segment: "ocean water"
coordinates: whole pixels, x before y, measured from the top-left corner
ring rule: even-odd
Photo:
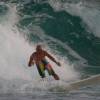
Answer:
[[[69,85],[73,82],[90,77],[96,75],[100,74],[100,27],[99,29],[100,23],[100,4],[98,0],[93,1],[93,0],[64,0],[1,0],[0,3],[0,100],[47,100],[45,99],[52,100],[100,100],[100,86],[94,82],[96,84],[88,85],[82,87],[70,89]],[[53,55],[56,59],[60,61],[62,66],[59,67],[51,61],[50,61],[55,71],[60,77],[60,81],[55,81],[46,71],[47,78],[43,80],[39,76],[35,65],[30,68],[27,65],[29,58],[30,54],[35,51],[36,44],[42,44],[43,48]]]

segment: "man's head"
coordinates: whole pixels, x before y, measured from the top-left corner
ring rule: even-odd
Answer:
[[[41,51],[42,50],[42,46],[41,45],[37,45],[36,47],[36,51]]]

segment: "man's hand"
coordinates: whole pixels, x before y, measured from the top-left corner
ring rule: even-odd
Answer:
[[[31,67],[31,64],[29,62],[28,67]]]
[[[61,66],[60,62],[57,62],[55,63],[59,66]]]
[[[35,64],[34,63],[34,62],[29,63],[31,62],[29,62],[28,66],[30,67]]]

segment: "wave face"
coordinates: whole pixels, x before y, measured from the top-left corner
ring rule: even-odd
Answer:
[[[31,30],[32,32],[32,27],[33,29],[35,25],[40,27],[43,31],[45,35],[52,37],[62,42],[63,44],[68,46],[73,50],[80,56],[86,60],[86,63],[91,65],[98,66],[100,65],[100,34],[99,36],[100,29],[99,31],[100,20],[99,22],[100,13],[98,9],[92,8],[93,10],[85,5],[86,4],[78,1],[77,4],[75,1],[74,3],[64,2],[54,0],[50,0],[48,3],[46,0],[43,1],[41,0],[37,2],[31,2],[33,1],[26,3],[24,1],[23,5],[22,5],[18,7],[19,12],[20,16],[21,14],[22,20],[20,20],[20,25],[21,25]],[[76,58],[78,57],[73,56],[69,57],[69,59],[74,58],[78,59]],[[33,34],[34,33],[30,34],[33,35]]]
[[[39,83],[40,77],[38,74],[36,67],[37,66],[31,67],[33,68],[28,68],[28,63],[29,57],[35,50],[35,48],[37,41],[43,41],[41,40],[40,40],[34,36],[31,37],[33,42],[30,43],[26,34],[27,33],[29,37],[31,35],[29,30],[23,30],[23,28],[18,28],[17,26],[21,18],[22,17],[18,15],[17,6],[16,4],[8,3],[7,4],[3,3],[0,6],[2,10],[2,16],[0,16],[1,21],[0,22],[0,65],[0,94],[18,93],[22,92],[24,93],[32,91],[32,93],[34,88],[44,89],[43,88],[42,83]],[[63,67],[61,68],[56,65],[52,62],[50,61],[54,69],[57,73],[59,73],[61,80],[70,81],[74,80],[79,79],[79,73],[74,69],[73,65],[68,62],[69,61],[65,62],[65,59],[59,56],[58,57],[56,53],[52,53],[52,55],[59,59],[61,60]],[[51,52],[53,51],[48,47],[50,46],[45,45],[47,50]],[[48,87],[49,87],[49,83],[47,82]],[[29,90],[26,89],[28,88]],[[5,9],[6,7],[6,11]],[[4,14],[3,12],[4,10]],[[47,75],[48,77],[48,74]]]

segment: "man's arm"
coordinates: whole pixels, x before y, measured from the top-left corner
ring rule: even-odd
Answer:
[[[31,65],[34,64],[33,59],[33,53],[30,57],[28,64],[29,67],[33,66]]]
[[[56,58],[53,58],[50,54],[45,51],[45,55],[54,62],[59,66],[61,66],[60,62],[58,62],[54,59]]]

